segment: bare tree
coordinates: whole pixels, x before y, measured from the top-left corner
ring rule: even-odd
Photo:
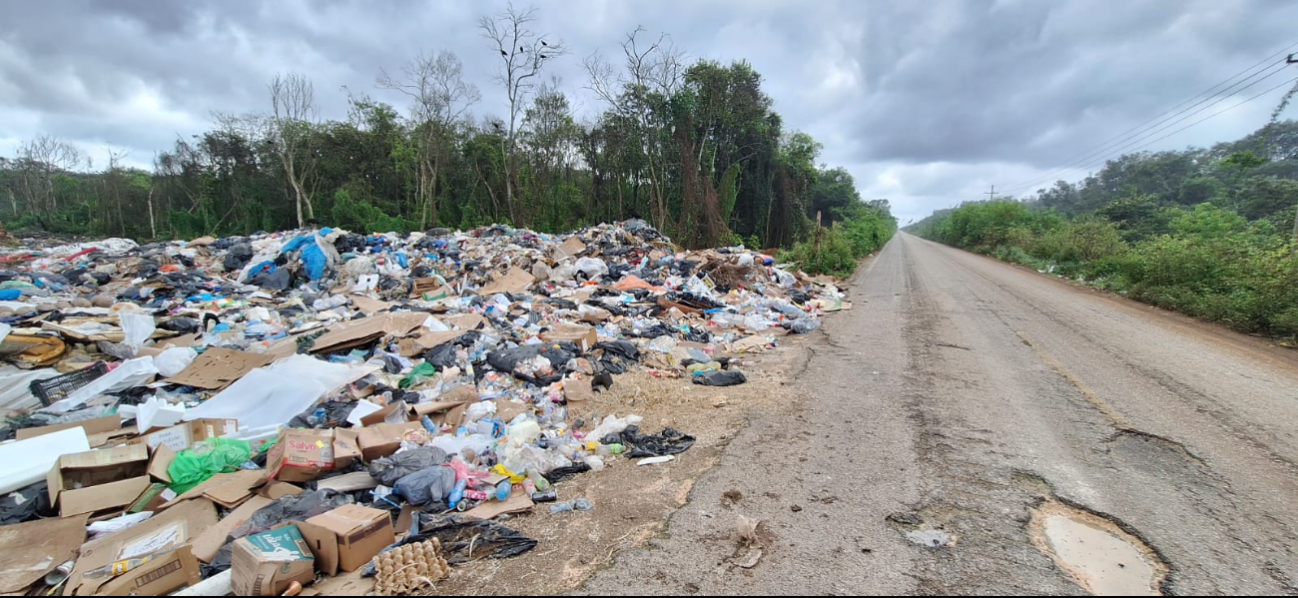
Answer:
[[[18,149],[18,167],[19,181],[25,201],[34,212],[48,214],[57,210],[57,195],[54,188],[54,176],[59,173],[72,170],[89,163],[85,155],[69,143],[48,135],[43,135],[20,145]]]
[[[506,165],[506,199],[512,220],[515,215],[513,191],[515,168],[515,135],[519,118],[525,107],[538,76],[547,62],[567,53],[567,49],[561,41],[548,41],[530,28],[537,19],[534,6],[520,12],[510,3],[504,11],[492,17],[484,16],[479,19],[479,27],[494,49],[500,54],[502,65],[494,80],[505,88],[509,104],[508,128],[503,142]]]
[[[470,107],[482,98],[477,86],[464,81],[462,62],[453,52],[442,50],[435,55],[422,54],[404,67],[402,79],[395,79],[385,71],[381,71],[377,82],[380,86],[400,92],[412,99],[410,120],[412,133],[417,142],[417,191],[421,209],[421,228],[437,220],[436,186],[440,169],[449,157],[457,127],[465,120]]]
[[[617,114],[635,123],[646,165],[644,176],[649,187],[651,219],[656,227],[663,228],[668,212],[666,197],[666,147],[671,123],[656,121],[653,103],[656,98],[662,100],[669,98],[680,89],[684,81],[685,53],[677,49],[665,34],[646,46],[638,36],[645,31],[642,26],[625,35],[620,45],[623,51],[624,71],[618,72],[610,62],[597,54],[590,55],[584,63],[590,79],[588,88],[612,107]]]
[[[269,131],[270,138],[280,159],[289,183],[294,191],[297,223],[299,227],[304,226],[303,207],[305,203],[307,219],[314,219],[313,207],[305,182],[314,162],[308,147],[312,125],[317,115],[313,84],[302,74],[290,73],[286,75],[277,75],[268,87],[271,95],[272,108]]]

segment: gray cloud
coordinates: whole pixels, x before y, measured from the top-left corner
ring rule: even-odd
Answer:
[[[577,2],[541,2],[538,29],[565,40],[574,51],[553,69],[583,115],[593,115],[600,103],[585,90],[581,59],[594,51],[613,52],[623,34],[638,25],[667,34],[693,58],[748,59],[761,74],[788,127],[808,131],[825,145],[824,161],[849,167],[866,197],[887,197],[906,220],[976,196],[988,185],[1029,181],[1067,163],[1067,159],[1163,111],[1295,41],[1290,24],[1298,21],[1298,4],[1266,0],[1164,2],[955,0],[927,3],[739,1]],[[421,51],[448,48],[458,53],[484,97],[477,114],[503,114],[503,96],[489,80],[497,65],[474,25],[480,13],[497,11],[503,3],[330,0],[152,2],[148,0],[92,0],[12,4],[0,26],[0,155],[10,154],[19,141],[45,132],[60,135],[95,153],[106,147],[129,150],[132,162],[148,164],[154,152],[210,126],[210,113],[265,110],[266,84],[277,72],[300,71],[313,78],[325,117],[344,117],[348,90],[402,105],[401,100],[373,86],[380,68],[394,70]],[[1150,148],[1204,145],[1242,135],[1262,124],[1274,103],[1268,96]],[[1283,80],[1277,76],[1247,94]],[[1087,163],[1066,176],[1085,175]]]

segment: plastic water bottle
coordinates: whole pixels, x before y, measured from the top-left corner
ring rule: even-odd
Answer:
[[[458,479],[448,497],[448,507],[454,509],[464,499],[467,486],[467,480],[463,479]]]

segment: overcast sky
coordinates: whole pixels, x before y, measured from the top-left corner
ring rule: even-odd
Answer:
[[[552,68],[583,117],[602,108],[585,89],[581,59],[593,52],[612,52],[623,34],[639,25],[668,35],[693,58],[750,61],[763,77],[787,128],[804,130],[824,144],[823,162],[849,168],[866,198],[888,198],[903,221],[976,197],[992,183],[1011,192],[1068,164],[1071,159],[1298,42],[1298,2],[1283,0],[1120,1],[1116,0],[934,0],[929,2],[724,0],[610,1],[537,2],[541,21],[536,28],[566,42],[573,52]],[[101,164],[108,148],[129,151],[129,161],[143,166],[178,138],[208,129],[212,111],[242,112],[267,109],[266,83],[277,73],[297,70],[313,79],[325,118],[345,117],[347,89],[402,104],[373,86],[380,67],[394,71],[420,51],[454,50],[484,95],[475,113],[504,114],[503,95],[489,81],[500,58],[479,35],[474,21],[502,5],[484,2],[320,0],[50,1],[6,3],[0,22],[0,155],[12,155],[18,142],[43,133],[74,141]],[[1178,148],[1238,138],[1264,124],[1284,88],[1146,148]],[[1188,124],[1298,75],[1298,65],[1255,77],[1255,86],[1183,123]],[[1088,171],[1081,168],[1058,174],[1074,180]]]

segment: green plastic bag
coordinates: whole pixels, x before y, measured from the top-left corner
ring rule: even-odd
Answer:
[[[400,389],[407,389],[435,376],[437,372],[435,367],[432,364],[425,362],[413,368],[409,375],[402,379],[399,384]]]
[[[234,472],[251,457],[251,446],[246,440],[215,438],[211,438],[195,444],[193,448],[180,451],[166,470],[173,481],[169,488],[178,494],[182,494],[219,473]]]

